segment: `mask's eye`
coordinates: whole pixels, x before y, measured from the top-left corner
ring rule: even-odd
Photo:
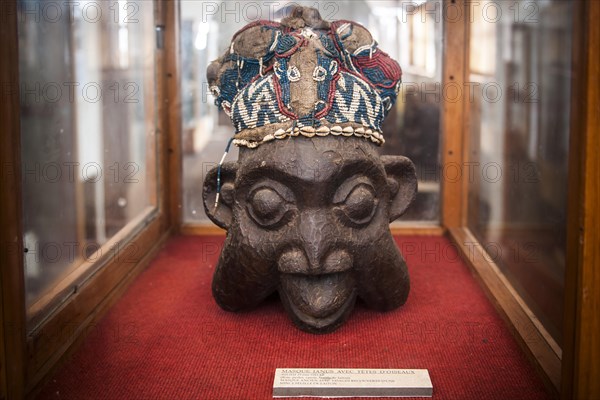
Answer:
[[[348,194],[345,199],[341,202],[340,207],[347,218],[353,223],[359,225],[363,225],[371,221],[375,212],[378,201],[375,195],[374,189],[369,185],[364,183],[360,183],[353,188]]]
[[[253,220],[258,224],[264,227],[273,227],[284,219],[284,217],[289,209],[289,203],[275,190],[271,188],[262,186],[258,188],[250,193],[247,204],[248,212]]]

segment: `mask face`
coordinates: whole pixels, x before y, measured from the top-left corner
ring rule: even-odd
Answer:
[[[255,149],[241,149],[239,161],[223,165],[220,204],[215,208],[216,168],[207,175],[204,185],[204,203],[207,214],[217,225],[227,229],[227,236],[213,280],[213,295],[218,304],[226,310],[237,311],[253,307],[277,290],[288,313],[299,328],[316,333],[330,332],[340,326],[349,315],[358,296],[369,306],[380,311],[393,309],[405,303],[409,290],[409,279],[405,263],[395,244],[388,224],[403,213],[416,195],[416,177],[413,164],[408,158],[397,156],[379,156],[373,144],[359,138],[320,137],[316,138],[296,138],[266,143]]]

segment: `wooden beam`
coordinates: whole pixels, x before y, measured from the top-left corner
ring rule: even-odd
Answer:
[[[574,24],[575,30],[573,63],[571,125],[568,220],[570,221],[567,234],[567,254],[565,316],[565,335],[562,398],[600,398],[600,282],[600,158],[598,154],[600,147],[600,23],[600,1],[575,2]]]
[[[163,77],[166,87],[167,120],[168,152],[169,171],[167,179],[167,188],[169,195],[169,212],[174,230],[178,232],[183,222],[182,217],[183,198],[182,175],[183,157],[181,149],[182,121],[180,62],[181,58],[180,31],[180,0],[158,0],[162,5],[164,12],[165,34],[165,55],[166,69]]]
[[[392,235],[397,236],[440,236],[444,234],[445,230],[436,224],[417,224],[412,223],[408,224],[392,224],[390,228]],[[184,235],[213,236],[225,236],[226,232],[224,229],[213,225],[197,224],[185,224],[180,228],[180,233]]]
[[[468,7],[465,1],[453,0],[445,0],[444,12],[452,12],[452,16],[444,14],[444,62],[442,78],[442,105],[442,138],[441,171],[454,174],[451,177],[442,172],[441,188],[442,198],[441,221],[444,228],[454,228],[462,225],[464,221],[463,209],[467,199],[464,194],[465,186],[465,181],[462,177],[465,128],[464,123],[465,96],[464,95],[467,66],[466,61],[468,50]],[[454,91],[461,90],[457,101],[449,101],[446,97],[455,99]],[[455,177],[454,173],[449,171],[458,171],[459,175]]]
[[[1,290],[0,301],[1,310],[0,333],[2,339],[0,355],[0,393],[2,398],[21,399],[24,393],[25,347],[25,298],[23,265],[21,179],[20,112],[17,4],[15,0],[2,1],[0,36],[3,40],[0,50],[0,122],[2,129],[0,133],[0,167],[2,186],[0,205],[0,286]]]
[[[390,227],[390,230],[393,236],[441,236],[446,233],[445,229],[440,226],[434,225],[422,225],[416,224],[396,225],[392,224]]]

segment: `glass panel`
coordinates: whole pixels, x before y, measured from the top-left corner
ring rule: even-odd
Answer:
[[[299,4],[318,8],[323,18],[327,20],[350,19],[365,25],[379,43],[381,48],[399,62],[404,72],[402,90],[395,107],[386,120],[383,129],[387,141],[380,149],[381,154],[402,154],[412,159],[416,166],[419,180],[419,193],[416,201],[402,218],[403,221],[430,221],[436,224],[439,219],[439,182],[440,94],[442,62],[442,9],[440,1],[334,1],[254,2],[225,1],[216,3],[212,1],[182,0],[181,7],[183,129],[182,133],[183,153],[183,223],[210,223],[204,212],[202,201],[202,183],[207,172],[219,162],[228,140],[234,132],[229,118],[215,107],[206,82],[206,66],[227,48],[234,33],[248,23],[261,19],[280,19],[289,13],[291,5]],[[233,149],[227,160],[237,159],[237,149]]]
[[[539,320],[557,342],[562,344],[562,329],[566,235],[567,161],[569,134],[572,31],[572,3],[563,1],[480,2],[473,9],[471,31],[469,80],[472,88],[470,146],[472,179],[469,193],[468,226]]]
[[[49,309],[48,305],[69,294],[72,276],[82,279],[109,254],[109,247],[123,244],[109,242],[124,227],[156,206],[156,192],[154,52],[153,2],[137,0],[106,2],[90,1],[64,2],[19,0],[18,4],[22,149],[26,303],[31,317],[41,318],[39,311]]]
[[[428,221],[437,223],[439,219],[440,199],[440,178],[439,174],[441,123],[441,94],[443,41],[442,6],[441,1],[402,1],[396,3],[398,16],[396,41],[383,48],[398,48],[397,58],[403,70],[401,92],[393,112],[388,117],[384,124],[386,142],[379,152],[383,154],[400,154],[409,157],[416,167],[419,189],[416,201],[410,206],[406,214],[401,217],[401,221]],[[383,26],[387,23],[384,19],[373,24]],[[382,9],[379,15],[386,15],[386,10]]]

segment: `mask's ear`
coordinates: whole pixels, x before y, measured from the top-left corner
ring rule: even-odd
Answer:
[[[218,167],[212,168],[205,177],[203,188],[203,198],[204,208],[207,215],[215,224],[222,228],[226,229],[230,226],[232,219],[232,208],[234,197],[234,184],[237,168],[237,162],[231,162],[222,164],[221,171],[221,189],[219,202],[216,208],[215,203],[217,188],[217,173]]]
[[[381,160],[384,166],[391,195],[390,203],[389,220],[391,222],[400,217],[414,200],[417,193],[417,179],[414,165],[411,160],[406,157],[400,156],[381,156]]]

